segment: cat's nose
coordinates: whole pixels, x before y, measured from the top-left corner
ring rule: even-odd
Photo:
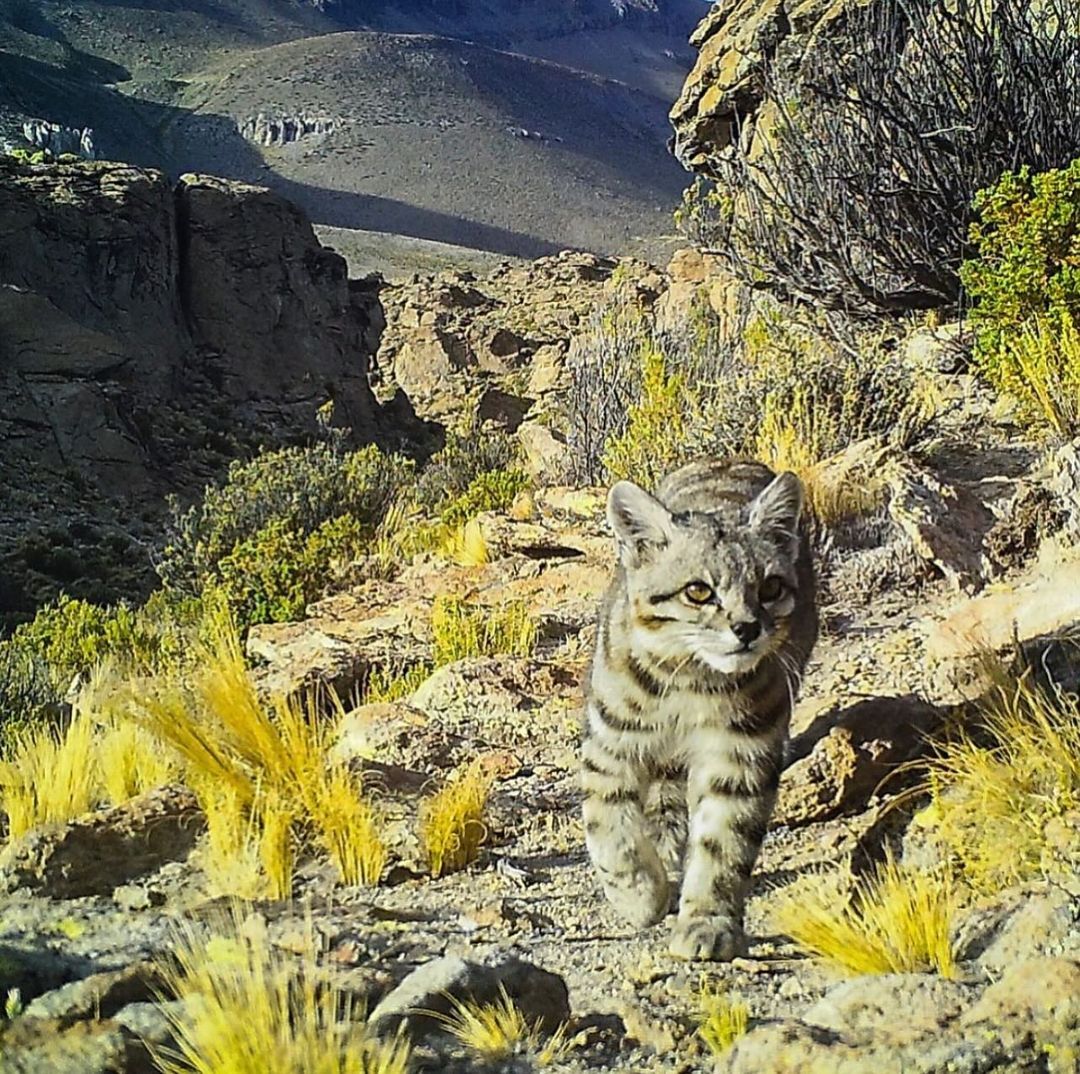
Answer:
[[[747,621],[735,622],[731,624],[731,628],[732,632],[743,645],[748,646],[761,635],[761,623],[757,620],[749,620]]]

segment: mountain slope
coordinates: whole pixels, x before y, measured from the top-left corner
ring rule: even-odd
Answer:
[[[408,236],[503,255],[531,256],[566,247],[656,253],[686,178],[667,150],[667,106],[689,63],[684,39],[702,4],[691,0],[565,0],[542,4],[526,0],[418,0],[410,4],[342,0],[315,5],[278,0],[143,0],[67,3],[0,0],[0,139],[15,140],[28,117],[93,130],[98,155],[179,172],[192,170],[262,183],[295,200],[322,226]],[[288,143],[252,130],[259,115],[283,127],[313,118],[321,131]]]
[[[356,32],[300,40],[253,52],[191,80],[175,101],[181,108],[164,132],[163,146],[176,169],[206,171],[266,182],[302,205],[318,224],[398,233],[513,254],[534,255],[567,245],[609,250],[665,230],[684,179],[665,147],[666,123],[663,104],[624,86],[560,66],[446,38]],[[286,145],[258,146],[234,133],[260,113],[273,118],[306,114],[333,125],[331,133],[303,138]]]

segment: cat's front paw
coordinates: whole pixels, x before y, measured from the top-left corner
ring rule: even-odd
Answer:
[[[685,960],[729,961],[734,958],[744,956],[747,951],[747,942],[741,923],[727,916],[703,917],[679,918],[674,929],[669,948],[671,954]]]
[[[656,924],[668,913],[670,900],[669,882],[665,871],[661,868],[650,869],[638,867],[625,882],[605,885],[605,893],[609,901],[618,913],[633,926],[640,928]]]

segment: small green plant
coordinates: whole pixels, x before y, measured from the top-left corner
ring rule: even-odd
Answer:
[[[663,352],[651,344],[643,344],[641,358],[643,372],[640,400],[630,407],[625,431],[606,442],[602,458],[603,465],[612,480],[631,479],[647,488],[654,488],[686,450],[687,432],[686,409],[694,404],[683,377],[669,369]]]
[[[474,478],[466,490],[447,504],[440,512],[441,521],[450,526],[460,526],[467,523],[480,513],[488,511],[503,510],[509,507],[518,493],[529,487],[529,479],[522,470],[512,469],[487,471]]]
[[[793,886],[775,911],[775,925],[808,952],[848,975],[935,971],[947,978],[955,977],[956,969],[949,933],[956,905],[954,888],[946,875],[906,869],[889,857],[872,875],[859,881],[849,896],[839,877],[825,873]]]
[[[455,500],[466,495],[475,482],[485,482],[485,475],[516,474],[514,467],[515,449],[513,442],[507,435],[475,429],[448,432],[445,444],[424,466],[412,492],[412,496],[416,506],[427,515],[436,516],[449,509]],[[495,483],[506,479],[495,477]],[[479,491],[473,495],[483,495]]]
[[[698,1033],[712,1054],[718,1057],[726,1053],[747,1030],[749,1022],[749,1008],[743,1001],[733,998],[718,984],[702,977],[695,998],[698,1017]]]
[[[437,878],[447,873],[461,869],[475,860],[487,838],[488,830],[485,816],[493,779],[479,762],[474,762],[457,771],[445,785],[421,804],[419,820],[420,839],[426,854],[431,875]]]
[[[688,188],[684,189],[680,206],[673,212],[675,226],[695,246],[708,247],[714,243],[719,235],[725,234],[730,227],[734,210],[734,200],[729,192],[718,188],[716,184],[698,175]]]
[[[369,536],[355,518],[344,515],[329,519],[306,536],[277,519],[249,539],[239,542],[217,565],[218,579],[214,591],[227,601],[241,625],[268,622],[282,622],[297,618],[308,603],[320,595],[337,571],[363,555]]]
[[[431,676],[432,668],[426,664],[415,664],[410,666],[397,668],[376,668],[369,674],[364,687],[362,698],[364,704],[393,702],[411,695]]]
[[[979,192],[975,204],[977,217],[970,234],[979,256],[965,262],[960,275],[972,302],[970,318],[976,332],[975,361],[994,387],[1017,398],[1030,420],[1047,423],[1062,436],[1073,436],[1080,427],[1080,340],[1074,323],[1080,315],[1080,162],[1078,158],[1070,166],[1037,174],[1026,167],[1006,174],[993,186]]]
[[[21,994],[21,990],[16,987],[7,990],[4,1005],[4,1017],[9,1021],[13,1020],[21,1015],[25,1007]]]
[[[431,625],[435,666],[440,667],[462,659],[504,654],[518,656],[532,656],[537,641],[537,625],[522,602],[511,602],[500,608],[471,605],[455,597],[443,594],[434,603],[431,614]]]

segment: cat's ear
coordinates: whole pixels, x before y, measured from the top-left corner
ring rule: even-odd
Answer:
[[[614,485],[610,491],[607,504],[607,519],[620,544],[620,557],[626,565],[637,564],[649,550],[666,546],[672,534],[672,516],[663,505],[647,492],[632,482],[623,480]]]
[[[802,483],[796,474],[789,471],[779,474],[749,505],[749,523],[751,528],[761,534],[783,543],[793,558],[797,555],[799,543],[799,522],[804,504],[804,493]]]

